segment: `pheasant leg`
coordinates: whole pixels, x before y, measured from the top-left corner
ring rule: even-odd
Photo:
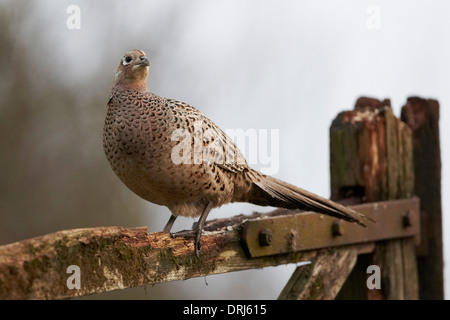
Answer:
[[[163,230],[163,232],[168,233],[170,233],[170,231],[177,217],[178,216],[171,215],[171,216],[168,221]]]
[[[187,237],[189,238],[194,237],[195,239],[194,245],[195,249],[195,254],[198,259],[199,257],[199,250],[201,246],[201,244],[200,240],[203,229],[203,227],[209,213],[213,207],[213,204],[210,202],[205,208],[200,217],[198,221],[192,230],[186,230],[171,234],[173,238],[183,237]],[[173,216],[172,216],[166,226],[170,223]],[[173,222],[175,219],[174,217]]]

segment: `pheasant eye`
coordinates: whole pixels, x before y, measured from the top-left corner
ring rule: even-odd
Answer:
[[[130,56],[126,56],[123,61],[123,65],[127,65],[128,64],[132,61],[132,57]]]

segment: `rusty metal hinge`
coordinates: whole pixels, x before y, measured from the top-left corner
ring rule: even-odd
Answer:
[[[330,217],[311,212],[302,213],[280,216],[257,218],[248,220],[244,223],[242,236],[251,257],[257,257],[291,252],[311,250],[328,247],[407,237],[415,237],[417,245],[420,241],[420,211],[418,198],[403,199],[349,206],[355,210],[368,216],[376,221],[376,223],[368,223],[368,228],[364,228],[358,225]]]

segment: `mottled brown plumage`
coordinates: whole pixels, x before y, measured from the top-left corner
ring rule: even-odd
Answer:
[[[104,150],[113,170],[127,187],[141,197],[151,202],[168,207],[173,214],[163,231],[169,232],[177,216],[200,217],[195,230],[196,244],[195,249],[197,257],[203,224],[210,210],[230,202],[247,202],[259,205],[311,210],[363,225],[364,216],[341,205],[269,176],[264,175],[249,167],[242,154],[229,137],[209,119],[192,106],[180,101],[160,97],[148,91],[147,79],[150,63],[142,50],[132,50],[126,53],[116,69],[115,79],[108,105],[104,128],[103,141]],[[186,141],[192,153],[179,152],[182,141]],[[184,156],[184,161],[180,163],[180,155]]]

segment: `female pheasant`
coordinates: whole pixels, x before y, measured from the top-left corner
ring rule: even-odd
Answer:
[[[195,255],[199,255],[201,233],[205,221],[211,209],[232,202],[246,202],[264,206],[271,206],[295,209],[311,210],[365,226],[362,220],[368,219],[363,215],[339,204],[277,179],[263,174],[249,167],[242,154],[231,139],[217,126],[197,109],[181,101],[164,98],[150,92],[146,86],[150,63],[144,52],[140,50],[131,50],[124,55],[116,69],[114,82],[108,103],[103,135],[103,147],[113,170],[125,185],[140,197],[156,204],[168,207],[172,214],[163,231],[169,233],[177,216],[200,217],[194,229],[195,239]]]

